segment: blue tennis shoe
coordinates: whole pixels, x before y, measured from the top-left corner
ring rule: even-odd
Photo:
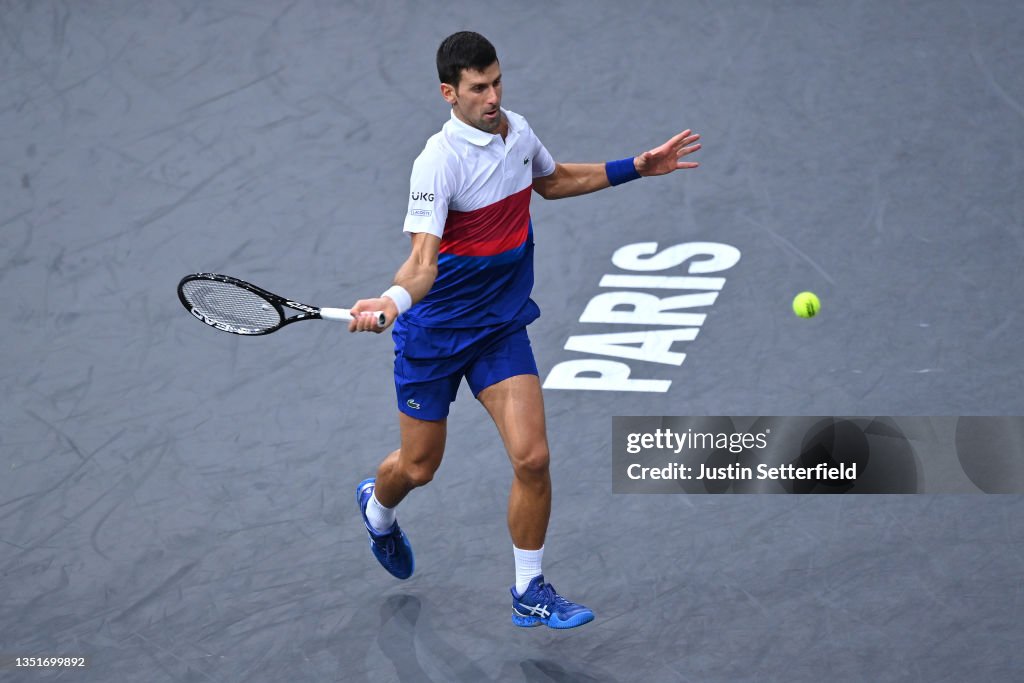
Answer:
[[[513,609],[512,620],[515,625],[522,627],[533,627],[543,624],[555,629],[567,629],[583,625],[594,619],[594,614],[590,609],[578,604],[567,601],[557,593],[551,584],[545,584],[542,575],[532,579],[523,595],[517,595],[515,587],[511,588]]]
[[[414,571],[414,558],[412,550],[407,538],[398,525],[396,521],[388,531],[381,534],[373,530],[367,518],[366,508],[375,486],[375,478],[370,478],[360,482],[356,490],[356,501],[359,507],[370,541],[370,547],[373,554],[381,565],[391,574],[398,579],[408,579]]]

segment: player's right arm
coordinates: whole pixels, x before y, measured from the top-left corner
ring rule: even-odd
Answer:
[[[410,178],[410,195],[403,230],[411,236],[411,253],[397,272],[390,290],[394,297],[382,295],[378,298],[358,301],[351,311],[356,318],[349,325],[350,331],[367,331],[380,332],[390,326],[400,314],[424,298],[429,292],[437,276],[440,244],[448,214],[449,202],[458,184],[459,168],[458,156],[443,140],[443,135],[439,133],[429,139],[423,151],[414,162]],[[367,314],[377,311],[384,311],[386,322],[384,327],[377,326],[373,317]]]
[[[410,295],[412,305],[424,298],[430,290],[436,278],[440,238],[430,233],[411,233],[411,251],[409,256],[398,270],[392,284],[402,288]],[[380,332],[389,327],[400,314],[395,301],[390,296],[383,296],[375,298],[359,300],[351,309],[353,319],[349,325],[350,332],[363,331]],[[384,327],[379,327],[373,314],[377,311],[384,311],[386,322]]]

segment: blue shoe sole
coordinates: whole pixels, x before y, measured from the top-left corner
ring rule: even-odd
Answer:
[[[594,614],[590,611],[586,611],[578,614],[563,622],[553,618],[544,620],[539,617],[512,615],[512,621],[514,625],[521,627],[533,627],[544,625],[554,629],[567,629],[577,627],[590,622],[594,619]]]

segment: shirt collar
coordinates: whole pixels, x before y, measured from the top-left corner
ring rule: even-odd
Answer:
[[[471,143],[481,147],[487,146],[496,138],[500,139],[500,134],[491,134],[469,125],[457,118],[453,110],[450,119],[451,130],[454,135]],[[514,132],[518,132],[518,128],[509,112],[502,108],[501,110],[508,124],[510,137]]]

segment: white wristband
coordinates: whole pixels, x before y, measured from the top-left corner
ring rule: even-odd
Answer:
[[[398,310],[398,315],[402,315],[406,311],[412,306],[412,300],[411,296],[406,289],[398,285],[394,285],[380,295],[383,297],[387,297],[393,300]]]

